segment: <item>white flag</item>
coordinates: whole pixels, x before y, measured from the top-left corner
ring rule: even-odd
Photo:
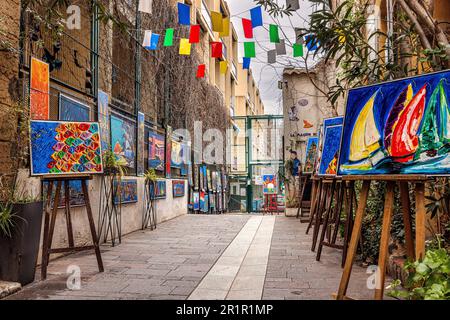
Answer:
[[[300,8],[299,0],[287,0],[286,3],[287,8],[288,8],[295,11],[299,10]]]
[[[150,47],[151,45],[152,31],[150,30],[145,30],[143,43],[142,46],[146,48]]]
[[[138,9],[140,12],[144,12],[150,14],[152,14],[152,8],[153,0],[139,0],[139,5]]]

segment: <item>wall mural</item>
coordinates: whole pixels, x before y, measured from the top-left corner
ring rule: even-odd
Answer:
[[[450,118],[448,102],[448,94],[450,90],[450,72],[446,71],[369,86],[349,90],[339,165],[339,175],[361,174],[450,174]]]
[[[136,133],[135,124],[130,120],[111,115],[111,134],[112,150],[118,159],[119,160],[125,163],[127,167],[131,168],[135,168],[136,152]]]
[[[31,150],[31,175],[74,175],[98,173],[103,173],[99,128],[98,123],[76,122],[50,121],[31,121],[30,126],[31,140],[30,138]]]

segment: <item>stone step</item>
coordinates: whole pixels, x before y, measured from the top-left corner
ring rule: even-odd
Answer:
[[[21,290],[21,284],[16,282],[9,282],[0,280],[0,299],[4,298]]]

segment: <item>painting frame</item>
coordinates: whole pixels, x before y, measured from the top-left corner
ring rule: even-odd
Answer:
[[[340,147],[340,143],[342,138],[343,124],[339,124],[333,125],[324,126],[324,136],[323,151],[326,150],[327,152],[331,149],[331,153],[335,153],[334,157],[330,161],[330,156],[323,152],[320,157],[319,168],[317,175],[320,177],[333,177],[337,176],[337,164],[339,160]],[[331,173],[327,172],[333,165],[336,171]],[[327,169],[324,170],[324,164],[325,166],[327,161],[328,163]]]
[[[306,174],[313,174],[315,169],[317,160],[318,145],[319,143],[317,134],[312,136],[308,137],[308,138],[305,151],[305,160],[303,166],[303,173]],[[316,146],[316,150],[311,152],[313,152],[314,160],[310,165],[311,165],[311,169],[310,170],[308,166],[307,168],[308,162],[308,156],[310,155],[310,148],[312,148],[314,141]]]
[[[121,185],[120,192],[120,199],[118,199],[118,195],[117,193],[113,200],[115,205],[122,205],[127,204],[136,203],[139,201],[138,190],[138,183],[137,179],[115,179],[114,182],[114,187],[116,191],[117,189],[119,181]],[[126,194],[122,191],[126,190],[123,185],[129,186],[133,186],[134,190],[134,193],[130,193],[129,195]],[[122,200],[124,195],[125,194],[125,198],[126,199]]]
[[[172,180],[172,194],[173,198],[180,198],[184,197],[186,193],[185,191],[185,187],[186,185],[185,180]]]
[[[29,81],[30,87],[29,96],[30,94],[29,105],[30,119],[35,120],[48,121],[50,117],[50,67],[48,63],[33,56],[30,56],[30,66]],[[46,110],[39,110],[43,107]],[[36,109],[36,106],[41,108]],[[41,74],[44,72],[46,74]]]
[[[59,92],[58,97],[58,118],[60,121],[81,122],[89,122],[90,120],[91,114],[91,110],[90,106],[72,97],[61,92]],[[76,105],[80,110],[83,110],[87,112],[87,119],[70,119],[63,117],[64,110],[63,109],[63,99],[72,103],[72,105]]]
[[[137,135],[136,137],[137,129],[136,130],[137,124],[131,119],[125,117],[116,113],[110,113],[110,132],[111,150],[118,158],[120,153],[120,149],[124,150],[124,155],[120,155],[127,163],[126,167],[133,169],[137,169]],[[130,144],[130,148],[124,145],[122,148],[121,143],[119,140],[123,140],[122,142],[123,144],[127,143]],[[120,130],[122,133],[122,137],[116,136]],[[121,121],[120,129],[115,127]],[[125,134],[129,135],[130,137],[128,140]],[[127,126],[127,130],[124,129],[125,124]],[[125,154],[130,152],[133,154]]]

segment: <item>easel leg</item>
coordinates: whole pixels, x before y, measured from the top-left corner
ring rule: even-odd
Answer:
[[[320,261],[322,249],[323,247],[323,243],[325,239],[325,236],[328,231],[328,224],[330,220],[330,217],[332,209],[333,196],[335,189],[336,180],[333,180],[332,187],[331,185],[330,197],[326,200],[328,200],[327,207],[323,223],[322,230],[319,242],[319,244],[316,257],[316,261]]]
[[[352,268],[357,249],[357,247],[361,232],[362,224],[365,213],[367,202],[371,181],[369,180],[365,180],[362,187],[359,205],[356,214],[355,221],[349,246],[348,250],[348,254],[346,260],[337,295],[337,300],[343,300],[347,290],[350,278]]]
[[[310,214],[310,218],[308,226],[306,232],[306,234],[308,234],[313,224],[316,214],[317,214],[319,205],[321,201],[320,199],[321,199],[322,190],[323,186],[322,181],[317,181],[317,185],[315,194],[314,199],[314,204],[311,210]]]
[[[336,206],[337,210],[334,223],[334,228],[332,237],[331,242],[332,244],[336,244],[338,234],[341,223],[342,210],[345,193],[345,182],[342,181],[340,184],[338,203]]]
[[[322,221],[322,217],[327,203],[327,199],[330,188],[329,184],[323,184],[323,190],[319,204],[319,209],[316,213],[313,232],[313,237],[311,251],[315,251],[319,232]]]
[[[74,241],[72,223],[71,219],[70,204],[70,194],[69,181],[64,181],[64,186],[65,192],[64,190],[65,200],[65,208],[66,224],[68,236],[68,239],[69,247],[72,248],[74,247]]]
[[[408,183],[406,182],[399,182],[399,186],[401,198],[402,209],[405,232],[405,238],[407,253],[409,259],[414,260],[415,258],[414,246],[414,242],[412,232],[412,227],[410,213],[410,203]]]
[[[344,203],[346,215],[346,222],[344,234],[343,252],[342,257],[341,267],[343,268],[345,264],[349,242],[349,239],[351,234],[353,219],[353,193],[354,187],[353,182],[348,182],[348,184],[344,181],[344,190],[345,194],[344,199],[345,203]]]
[[[417,182],[415,191],[416,195],[416,253],[416,259],[422,259],[425,254],[425,249],[426,229],[425,225],[426,223],[426,219],[425,196],[425,184],[422,182]]]
[[[53,181],[49,181],[48,183],[45,210],[44,214],[45,214],[44,224],[43,237],[42,254],[41,279],[45,279],[47,275],[47,269],[48,261],[47,261],[49,253],[48,252],[48,237],[49,227],[50,215],[51,205],[53,186]]]
[[[382,300],[384,295],[384,288],[386,269],[387,262],[388,256],[388,249],[390,237],[391,224],[394,207],[394,194],[395,182],[389,181],[387,184],[387,188],[385,198],[385,203],[384,208],[382,230],[380,244],[378,268],[378,272],[379,280],[376,285],[375,294],[375,300]]]
[[[98,264],[99,272],[103,272],[104,270],[101,254],[99,246],[99,241],[96,233],[94,221],[91,208],[89,196],[87,187],[86,182],[86,180],[82,180],[82,186],[86,208],[88,218],[89,222],[92,239],[95,251]]]

